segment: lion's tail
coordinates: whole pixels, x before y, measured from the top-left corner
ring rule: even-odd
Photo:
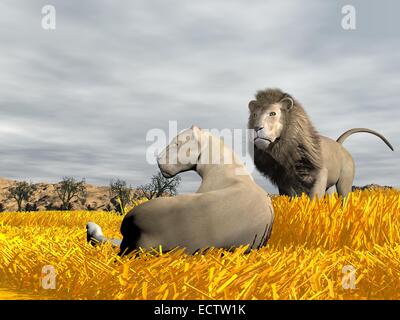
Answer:
[[[394,151],[394,149],[392,145],[390,143],[384,136],[377,132],[366,128],[353,128],[355,129],[351,129],[343,133],[336,141],[341,144],[343,143],[345,139],[346,139],[351,135],[355,133],[363,132],[372,134],[382,139],[389,148],[393,151]]]

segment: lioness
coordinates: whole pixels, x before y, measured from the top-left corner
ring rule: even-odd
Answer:
[[[202,180],[200,187],[196,193],[185,194],[174,197],[163,197],[154,199],[136,207],[125,216],[121,226],[122,242],[104,237],[99,226],[91,222],[87,226],[87,241],[110,242],[120,247],[120,254],[126,254],[139,247],[147,249],[161,247],[166,251],[178,247],[185,248],[188,253],[193,253],[198,250],[210,247],[217,247],[229,249],[243,245],[249,245],[249,248],[257,248],[266,244],[271,232],[274,216],[271,200],[262,188],[258,186],[247,172],[244,166],[231,149],[224,145],[222,140],[197,127],[193,126],[176,136],[157,159],[162,174],[166,177],[172,177],[181,172],[194,170],[201,176]]]

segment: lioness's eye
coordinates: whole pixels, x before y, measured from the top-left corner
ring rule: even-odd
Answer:
[[[256,118],[257,114],[255,113],[253,113],[253,117]]]
[[[270,112],[270,114],[268,115],[272,116],[276,116],[276,112]]]

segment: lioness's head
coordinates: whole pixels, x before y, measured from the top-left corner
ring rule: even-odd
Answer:
[[[185,130],[178,134],[162,152],[158,155],[157,160],[160,170],[164,177],[170,178],[181,172],[192,170],[196,167],[202,148],[202,143],[203,130],[194,125],[190,128]]]
[[[292,97],[278,89],[269,89],[262,91],[258,91],[256,95],[256,100],[249,101],[249,110],[250,114],[248,124],[248,128],[254,130],[254,143],[257,148],[263,150],[267,150],[273,146],[280,139],[286,124],[286,120],[294,105],[294,101]]]

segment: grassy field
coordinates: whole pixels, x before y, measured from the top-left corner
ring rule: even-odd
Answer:
[[[106,235],[120,238],[119,229],[122,218],[113,214],[98,212],[62,212],[0,213],[0,298],[41,299],[384,299],[400,299],[400,192],[391,190],[353,192],[342,209],[340,199],[334,196],[312,201],[305,197],[290,199],[286,197],[276,197],[273,201],[275,209],[275,222],[270,241],[266,247],[244,255],[245,247],[229,253],[215,248],[202,255],[187,256],[179,249],[164,255],[157,252],[141,252],[138,259],[118,258],[115,250],[108,245],[94,248],[85,243],[85,226],[88,221],[94,221],[101,225]],[[56,290],[46,290],[42,288],[42,268],[46,265],[54,266],[56,273]],[[348,288],[349,280],[342,271],[345,266],[354,267],[354,289]]]

